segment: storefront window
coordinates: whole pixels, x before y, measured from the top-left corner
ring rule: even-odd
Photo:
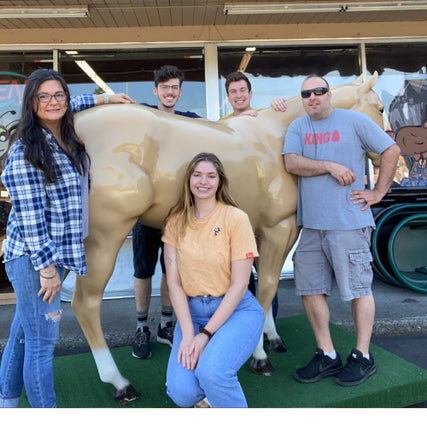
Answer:
[[[52,52],[26,52],[16,53],[0,52],[0,163],[6,151],[8,146],[10,128],[16,123],[19,118],[24,87],[27,77],[36,69],[42,65],[52,67]]]
[[[380,96],[385,106],[385,117],[387,122],[388,132],[400,147],[402,155],[395,181],[401,187],[427,187],[427,58],[426,54],[427,44],[402,44],[400,45],[374,45],[366,47],[368,69],[372,73],[376,70],[379,74],[379,79],[374,89]]]
[[[185,73],[185,80],[183,84],[183,92],[175,109],[183,111],[192,111],[203,117],[206,117],[206,106],[204,60],[201,48],[193,49],[120,50],[116,50],[59,52],[59,70],[64,77],[68,84],[72,95],[84,93],[103,93],[102,89],[78,66],[76,61],[84,61],[91,66],[94,72],[116,93],[123,92],[128,94],[137,101],[157,105],[157,99],[153,93],[153,71],[164,65],[175,65]],[[27,78],[34,70],[42,67],[53,68],[53,52],[22,52],[16,53],[0,52],[0,161],[8,148],[9,130],[19,118],[24,87]]]
[[[396,182],[400,186],[427,186],[427,72],[426,43],[366,45],[366,60],[369,74],[378,71],[379,77],[374,89],[380,97],[385,106],[384,116],[389,135],[401,146],[402,156]],[[185,72],[186,79],[183,85],[183,93],[177,104],[177,109],[183,111],[190,110],[206,118],[205,74],[202,48],[177,48],[173,49],[104,50],[85,50],[74,52],[59,51],[59,70],[69,84],[72,94],[87,93],[101,93],[102,89],[78,66],[76,61],[85,61],[114,92],[125,92],[138,102],[157,104],[157,99],[153,93],[153,71],[166,64],[175,65]],[[243,59],[246,52],[244,47],[219,48],[220,104],[220,117],[226,116],[232,112],[225,93],[225,79],[228,74],[241,68],[251,80],[253,95],[251,106],[255,108],[267,108],[274,97],[281,96],[288,98],[299,94],[301,83],[307,75],[314,73],[325,77],[331,85],[350,83],[361,74],[359,46],[279,47],[257,47],[245,64]],[[29,52],[0,52],[0,160],[6,151],[10,129],[19,117],[21,101],[25,82],[31,72],[40,67],[53,67],[53,51],[33,51]]]
[[[331,86],[339,84],[351,83],[361,73],[359,65],[359,51],[357,46],[349,47],[257,47],[243,71],[251,81],[253,95],[251,104],[252,108],[264,108],[269,106],[272,99],[279,96],[287,98],[298,95],[303,79],[310,74],[315,74],[325,77]],[[244,63],[245,47],[239,48],[223,48],[219,50],[220,100],[220,116],[223,117],[233,112],[228,103],[225,88],[225,79],[228,74],[241,68]]]
[[[99,93],[103,92],[78,65],[76,61],[85,61],[102,80],[116,93],[122,92],[126,93],[139,103],[143,102],[152,105],[157,105],[157,98],[153,93],[154,82],[153,71],[164,65],[175,65],[185,73],[185,80],[183,84],[183,92],[176,106],[177,110],[194,112],[202,116],[206,116],[206,107],[204,65],[202,50],[198,49],[173,49],[117,50],[61,52],[61,72],[69,84],[72,94],[87,93]]]

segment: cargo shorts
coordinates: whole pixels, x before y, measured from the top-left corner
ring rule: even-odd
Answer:
[[[293,255],[296,295],[311,295],[324,294],[328,296],[332,295],[332,285],[335,280],[342,300],[347,301],[373,294],[371,288],[373,278],[372,263],[372,255],[370,249],[372,226],[359,229],[351,230],[318,230],[303,228],[301,234],[299,243]]]

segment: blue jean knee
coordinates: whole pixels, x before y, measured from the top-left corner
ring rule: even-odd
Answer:
[[[176,326],[174,336],[174,343],[169,360],[167,376],[167,393],[178,406],[191,407],[206,396],[213,407],[247,407],[245,396],[237,377],[237,372],[249,358],[258,344],[264,324],[264,314],[263,310],[252,294],[248,290],[232,314],[211,339],[204,350],[197,367],[194,371],[189,371],[177,363],[177,356],[182,337],[182,333],[178,322]],[[200,325],[205,326],[222,301],[222,297],[198,297],[189,299],[189,305],[195,331],[196,334]]]
[[[32,407],[56,407],[56,398],[53,385],[53,352],[59,333],[59,326],[61,314],[60,303],[60,292],[51,304],[43,300],[43,296],[38,296],[40,285],[39,273],[34,268],[29,257],[24,256],[7,262],[5,266],[6,272],[16,294],[16,310],[10,331],[8,342],[5,348],[0,369],[0,397],[4,399],[19,398],[24,384],[29,402]],[[62,283],[65,268],[57,267]]]

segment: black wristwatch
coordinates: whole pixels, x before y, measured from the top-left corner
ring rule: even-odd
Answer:
[[[199,333],[201,333],[205,334],[208,338],[210,341],[211,339],[212,338],[214,334],[210,332],[202,326],[199,326]]]

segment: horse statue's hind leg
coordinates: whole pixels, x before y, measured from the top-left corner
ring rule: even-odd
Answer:
[[[296,224],[296,215],[294,214],[273,228],[264,227],[258,237],[259,258],[257,267],[258,271],[258,281],[257,298],[260,304],[264,309],[266,317],[263,333],[255,350],[250,364],[250,368],[254,373],[269,376],[273,373],[274,369],[269,360],[263,348],[264,340],[264,335],[268,342],[268,348],[270,352],[283,352],[287,351],[286,345],[276,331],[275,325],[272,314],[271,304],[277,289],[280,278],[281,271],[287,256],[291,249],[297,239],[299,230]]]
[[[77,319],[82,329],[90,347],[96,364],[101,381],[112,384],[115,388],[114,399],[124,404],[140,397],[129,381],[120,374],[105,340],[101,324],[101,305],[105,287],[113,272],[117,255],[123,243],[136,220],[121,220],[114,223],[115,233],[108,233],[100,226],[100,219],[98,218],[96,229],[92,229],[90,235],[85,241],[88,276],[77,276],[75,288],[71,305]]]

